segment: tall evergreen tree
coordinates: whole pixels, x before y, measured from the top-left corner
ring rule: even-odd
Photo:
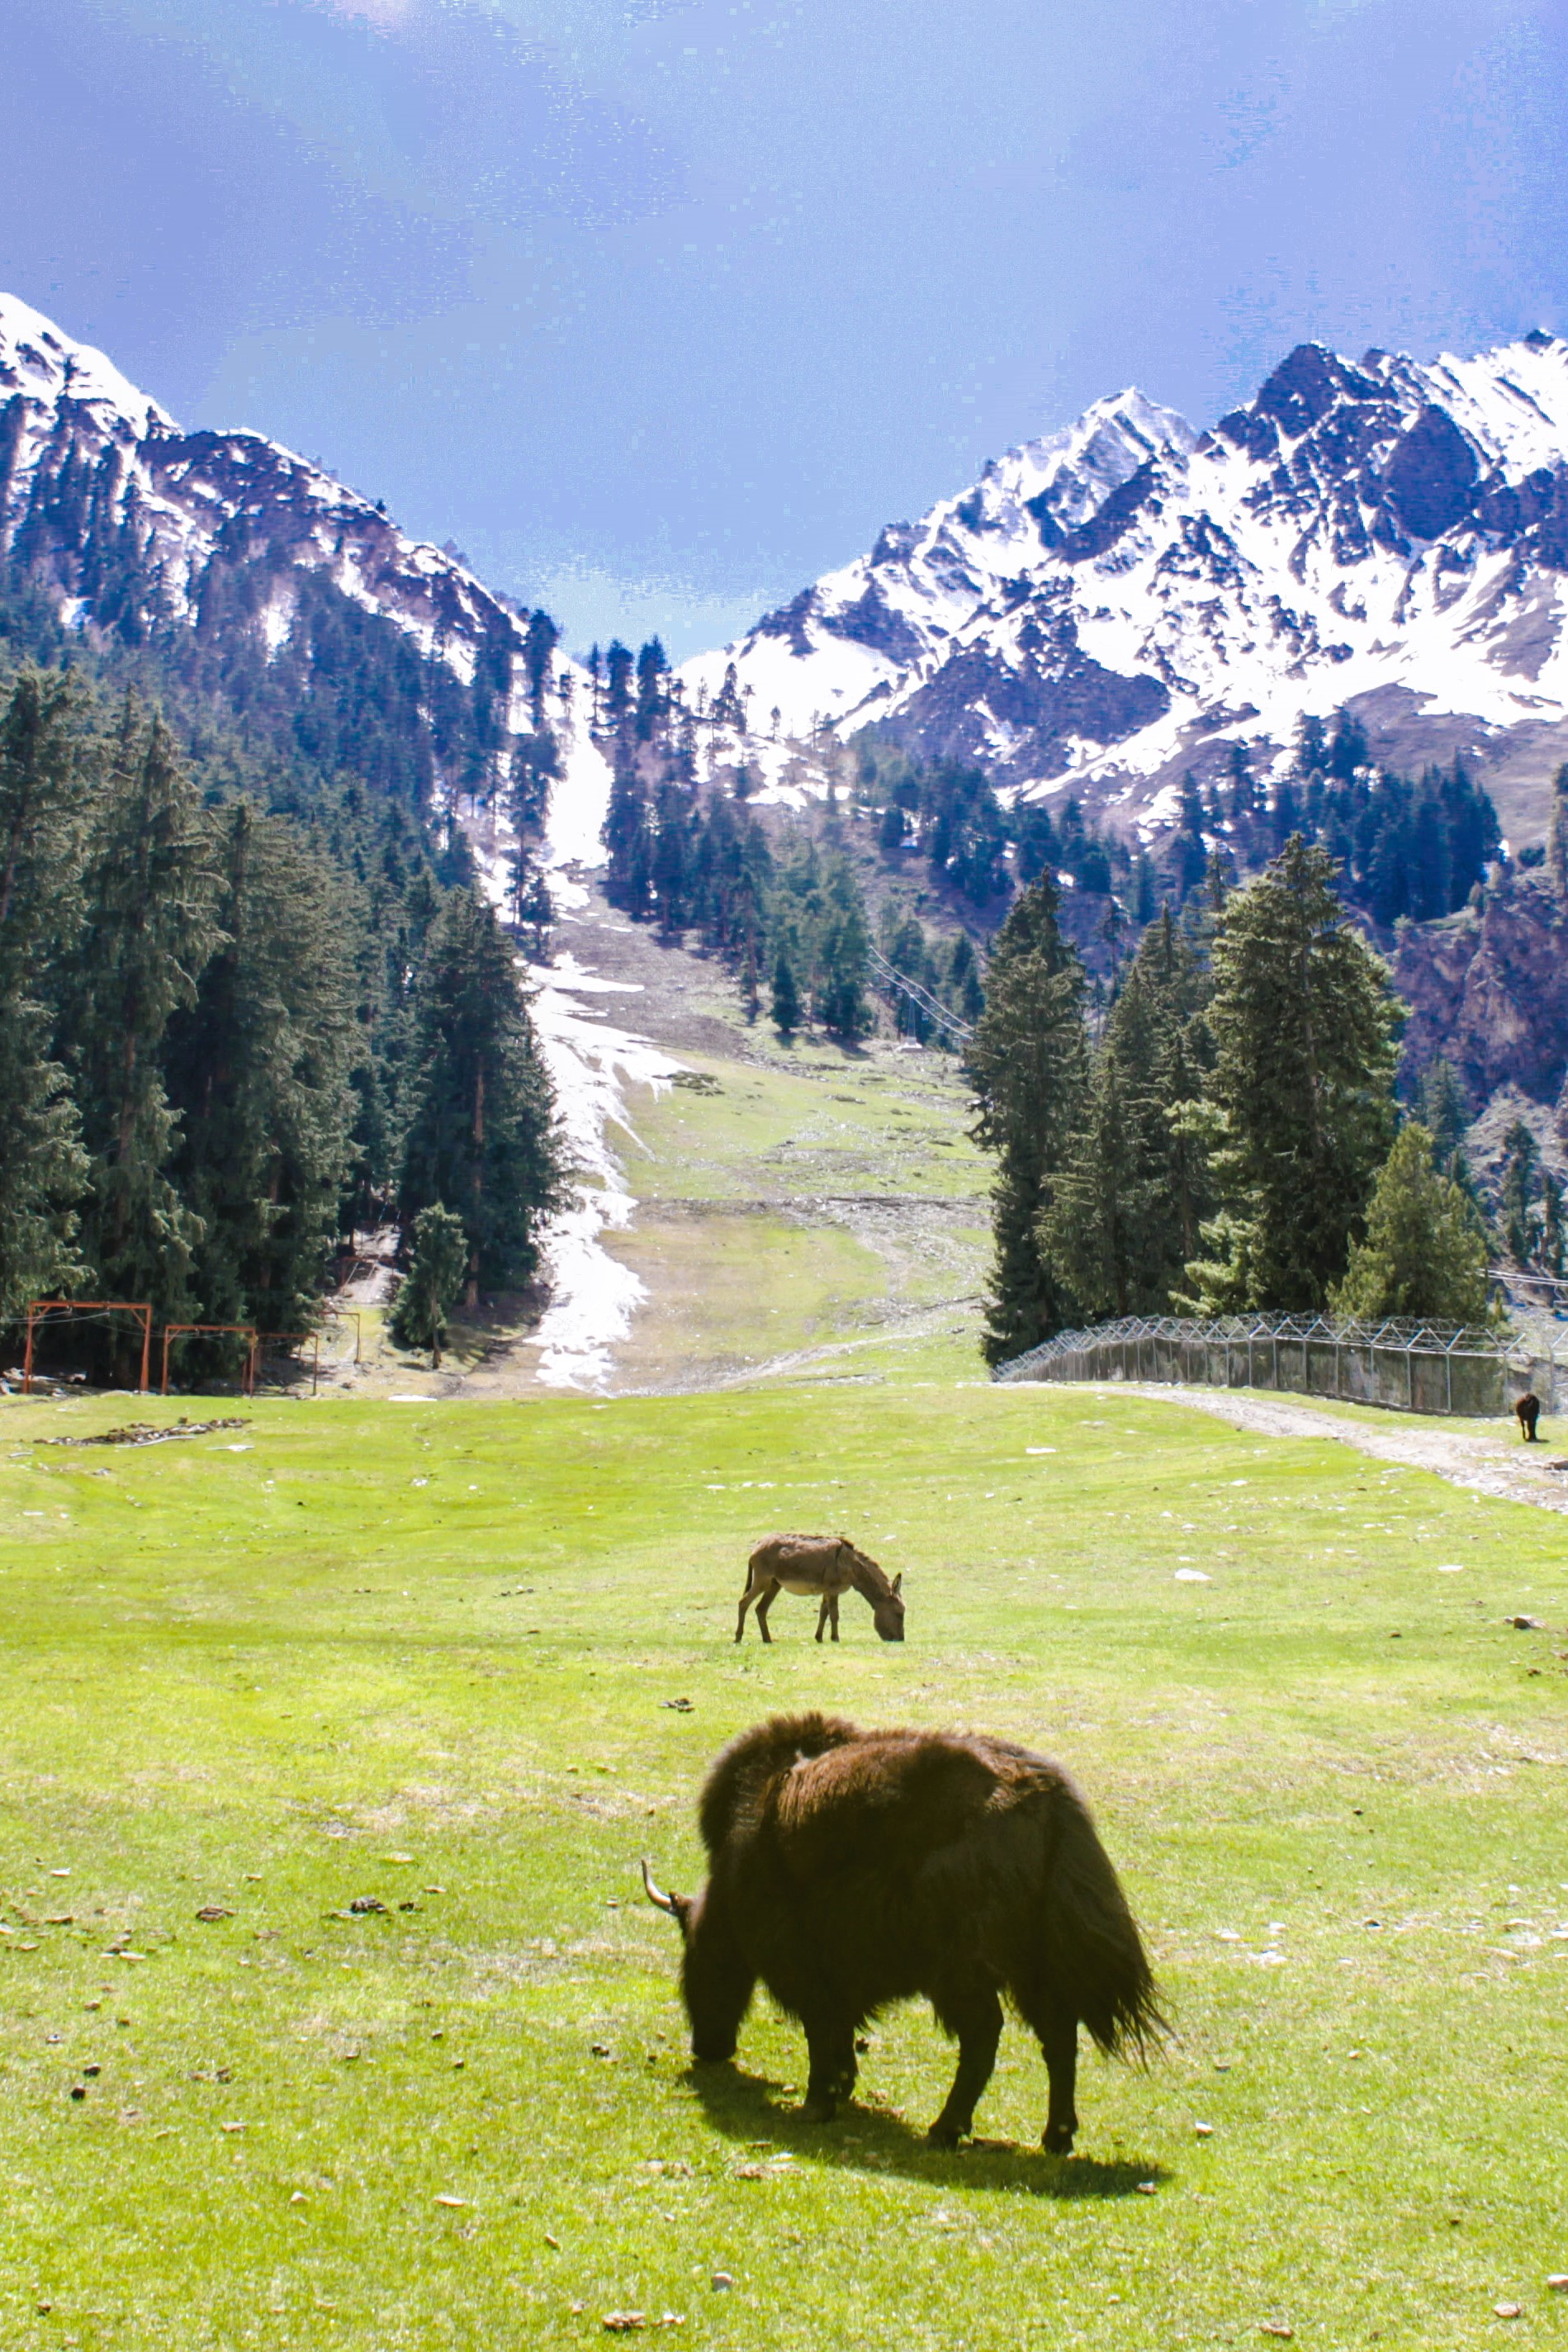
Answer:
[[[57,958],[74,922],[79,824],[97,760],[88,733],[85,694],[70,676],[26,668],[16,678],[0,721],[0,1322],[12,1320],[29,1298],[73,1286],[82,1268],[74,1243],[77,1202],[85,1186],[88,1165],[66,1074],[53,1056],[53,1012],[47,1002]]]
[[[159,1319],[189,1319],[192,1255],[202,1236],[201,1220],[182,1199],[172,1178],[179,1126],[164,1085],[163,1058],[172,1017],[195,1003],[198,979],[220,937],[214,918],[209,825],[163,719],[147,717],[128,697],[114,742],[106,790],[94,813],[82,883],[83,920],[66,973],[64,1037],[91,1170],[81,1217],[83,1246],[102,1297],[152,1303]]]
[[[1461,1153],[1469,1123],[1469,1108],[1457,1071],[1446,1056],[1438,1055],[1425,1066],[1414,1092],[1417,1118],[1431,1135],[1435,1167],[1450,1171],[1456,1155]]]
[[[1534,1264],[1542,1240],[1542,1226],[1535,1208],[1539,1180],[1540,1148],[1531,1129],[1522,1119],[1514,1120],[1503,1138],[1504,1160],[1500,1185],[1500,1220],[1504,1245],[1521,1267]]]
[[[1162,1311],[1198,1238],[1200,1220],[1209,1203],[1201,1146],[1178,1113],[1198,1095],[1207,1044],[1201,1009],[1207,981],[1167,912],[1145,935],[1106,1024],[1094,1066],[1084,1120],[1066,1155],[1042,1232],[1044,1247],[1085,1315],[1102,1317]]]
[[[216,918],[224,937],[201,976],[193,1005],[172,1015],[167,1056],[169,1094],[182,1130],[171,1173],[203,1231],[193,1248],[192,1281],[205,1320],[248,1321],[275,1333],[300,1329],[311,1315],[337,1228],[340,1198],[351,1157],[354,1101],[347,1079],[355,1047],[353,971],[345,950],[341,885],[287,824],[240,801],[214,814],[213,856],[218,877]]]
[[[774,961],[770,1016],[781,1035],[789,1035],[799,1026],[801,1010],[800,993],[793,965],[787,950],[781,945]]]
[[[463,1287],[469,1256],[468,1243],[463,1221],[438,1203],[422,1209],[413,1222],[410,1267],[396,1297],[391,1319],[392,1335],[401,1346],[430,1349],[434,1370],[440,1369],[442,1349],[447,1336],[447,1318]]]
[[[1434,1168],[1434,1135],[1414,1119],[1403,1127],[1377,1179],[1366,1213],[1364,1239],[1352,1241],[1345,1276],[1330,1288],[1328,1303],[1335,1313],[1372,1319],[1385,1318],[1437,1318],[1479,1325],[1488,1315],[1488,1256],[1485,1233],[1476,1208],[1460,1187]]]
[[[469,1302],[476,1304],[480,1287],[515,1287],[529,1279],[537,1264],[538,1226],[558,1195],[559,1170],[552,1124],[552,1096],[517,976],[514,953],[486,899],[473,889],[452,891],[430,931],[416,987],[413,1097],[403,1151],[400,1202],[406,1223],[423,1209],[441,1202],[462,1218],[468,1243],[466,1285]]]
[[[1059,930],[1057,890],[1048,873],[1013,903],[998,935],[987,976],[986,1006],[968,1042],[965,1063],[976,1101],[975,1138],[998,1157],[998,1174],[992,1195],[994,1255],[983,1349],[988,1361],[998,1363],[1025,1351],[1061,1327],[1071,1307],[1071,1292],[1043,1255],[1041,1225],[1053,1202],[1053,1181],[1067,1148],[1084,1089],[1086,1053],[1082,1017],[1082,967]]]
[[[1191,1299],[1205,1313],[1247,1307],[1300,1310],[1319,1307],[1342,1272],[1394,1132],[1393,1080],[1402,1013],[1390,991],[1385,965],[1346,922],[1329,854],[1296,835],[1259,880],[1229,898],[1218,923],[1213,952],[1215,991],[1208,1015],[1217,1057],[1204,1092],[1213,1124],[1213,1170],[1224,1216],[1204,1231],[1207,1254],[1186,1268]]]

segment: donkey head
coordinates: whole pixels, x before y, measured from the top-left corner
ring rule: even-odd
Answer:
[[[904,1604],[901,1597],[902,1577],[901,1571],[892,1581],[885,1596],[873,1600],[873,1626],[880,1638],[886,1642],[902,1642],[904,1638]],[[863,1554],[856,1555],[868,1567],[876,1569],[877,1563],[869,1561]]]

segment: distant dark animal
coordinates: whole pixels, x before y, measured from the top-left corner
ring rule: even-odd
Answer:
[[[697,1896],[662,1893],[642,1864],[649,1898],[677,1919],[684,1937],[683,1990],[697,2062],[730,2060],[758,1981],[805,2028],[810,2063],[804,2114],[826,2121],[856,2083],[856,2032],[889,2003],[923,1995],[959,2049],[956,2076],[928,2137],[949,2147],[971,2130],[975,2107],[994,2069],[1005,1994],[1039,2041],[1050,2075],[1045,2148],[1067,2154],[1078,2127],[1074,2096],[1078,2024],[1105,2051],[1144,2053],[1166,2031],[1143,1942],[1082,1797],[1061,1768],[1003,1739],[904,1730],[869,1731],[814,1714],[771,1719],[731,1741],[710,1769],[698,1809],[710,1876]]]
[[[1541,1410],[1541,1400],[1531,1391],[1527,1391],[1515,1402],[1514,1410],[1519,1418],[1523,1442],[1536,1442],[1537,1424]]]
[[[839,1641],[839,1599],[852,1587],[873,1607],[874,1629],[883,1640],[894,1643],[904,1639],[904,1605],[901,1597],[902,1573],[890,1582],[879,1566],[846,1538],[781,1534],[769,1537],[750,1554],[748,1582],[740,1601],[736,1640],[742,1640],[747,1607],[756,1600],[758,1623],[764,1643],[771,1642],[767,1615],[779,1590],[821,1598],[815,1640],[821,1642],[825,1626],[831,1624],[832,1641]]]

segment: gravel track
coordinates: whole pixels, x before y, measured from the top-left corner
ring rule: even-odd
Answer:
[[[1528,1452],[1517,1438],[1436,1426],[1429,1421],[1406,1423],[1394,1414],[1376,1423],[1343,1418],[1326,1407],[1181,1386],[1131,1384],[1114,1391],[1155,1402],[1174,1402],[1209,1413],[1248,1432],[1280,1437],[1336,1440],[1374,1458],[1427,1471],[1464,1488],[1557,1512],[1568,1512],[1568,1461],[1560,1471],[1552,1466],[1558,1459],[1544,1444]],[[1085,1383],[1097,1395],[1113,1394],[1095,1383]]]

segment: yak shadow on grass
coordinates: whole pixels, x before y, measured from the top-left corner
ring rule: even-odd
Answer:
[[[920,2128],[884,2108],[850,2103],[831,2124],[810,2121],[794,2104],[781,2105],[777,2084],[731,2063],[691,2065],[684,2078],[695,2092],[709,2121],[720,2133],[766,2162],[765,2147],[822,2165],[890,2172],[935,2186],[997,2189],[1063,2200],[1129,2197],[1166,2178],[1161,2167],[1128,2158],[1107,2163],[1085,2158],[1049,2156],[1039,2147],[977,2137],[956,2152],[935,2147]]]

